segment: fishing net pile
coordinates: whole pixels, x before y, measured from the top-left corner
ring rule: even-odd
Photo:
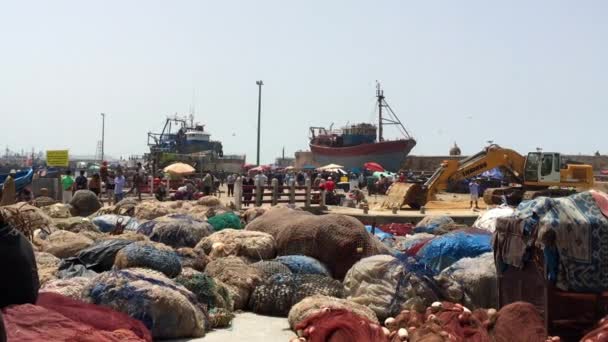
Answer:
[[[96,194],[89,190],[77,190],[74,194],[70,202],[72,216],[80,216],[85,217],[93,214],[99,210],[102,206]]]
[[[85,232],[87,231],[99,233],[100,232],[96,225],[91,222],[88,218],[78,217],[67,217],[69,218],[53,219],[54,226],[61,230],[69,231],[75,233]]]
[[[413,231],[415,233],[428,233],[432,234],[439,235],[443,234],[449,231],[455,224],[454,220],[448,216],[441,216],[427,215],[420,221],[416,225]]]
[[[428,268],[437,273],[451,265],[455,262],[465,257],[475,257],[493,250],[491,242],[492,238],[492,234],[484,230],[470,228],[468,229],[459,229],[451,232],[444,235],[438,236],[425,243],[416,254],[419,263],[423,264]]]
[[[461,259],[442,271],[436,278],[437,282],[440,286],[443,297],[452,302],[461,303],[472,309],[479,308],[493,308],[498,307],[498,292],[497,277],[493,253],[489,252],[474,258],[465,258]]]
[[[269,234],[260,232],[230,229],[226,229],[212,234],[204,238],[196,245],[195,249],[202,251],[212,258],[231,256],[237,256],[245,258],[252,261],[274,258],[276,254],[275,241],[273,237]]]
[[[278,255],[304,255],[312,257],[320,261],[328,267],[332,275],[337,279],[342,279],[351,266],[362,258],[376,254],[389,253],[389,249],[367,232],[362,223],[352,217],[341,215],[326,215],[316,216],[306,212],[283,208],[277,208],[270,210],[247,225],[246,230],[266,232],[270,234],[275,238]]]
[[[67,218],[71,217],[70,208],[66,205],[61,203],[57,203],[51,205],[40,207],[42,211],[50,217],[53,218]]]
[[[39,280],[41,285],[43,285],[49,281],[57,279],[57,273],[59,264],[62,260],[49,253],[41,252],[35,252],[35,257],[36,261]]]
[[[55,293],[78,300],[84,301],[88,301],[88,297],[85,293],[85,289],[90,285],[91,278],[83,277],[74,277],[67,279],[59,279],[51,280],[41,287],[40,293],[48,292]]]
[[[376,255],[361,260],[350,269],[344,280],[345,293],[348,299],[356,303],[367,306],[375,312],[379,319],[385,319],[407,309],[422,311],[427,306],[441,297],[431,273],[420,268],[408,260],[403,260],[387,255]]]
[[[181,262],[182,268],[191,268],[196,270],[202,272],[204,271],[209,261],[209,257],[204,253],[198,250],[194,250],[193,248],[182,247],[175,250]]]
[[[120,331],[124,333],[125,330],[134,333],[139,339],[149,342],[153,340],[150,332],[143,323],[123,313],[112,310],[106,307],[91,304],[69,298],[58,294],[50,293],[41,293],[35,305],[57,312],[70,319],[79,322],[90,325],[94,328],[106,331],[116,332]]]
[[[213,232],[213,228],[209,223],[184,215],[175,215],[157,219],[149,236],[152,241],[160,242],[173,248],[188,247],[194,247],[199,241]]]
[[[196,201],[197,204],[200,205],[208,207],[213,207],[220,206],[221,202],[217,197],[213,196],[203,196]]]
[[[288,313],[288,319],[290,327],[294,330],[297,325],[305,320],[309,317],[322,312],[325,308],[334,309],[344,309],[352,312],[361,317],[363,317],[374,323],[379,323],[376,315],[372,310],[367,307],[345,299],[321,295],[314,295],[305,298],[293,306]]]
[[[338,281],[325,276],[308,274],[292,274],[278,273],[265,280],[262,284],[258,285],[253,292],[249,301],[249,306],[252,311],[259,314],[278,316],[287,316],[292,306],[309,296],[316,295],[323,295],[340,298],[344,297],[344,289],[342,284]]]
[[[389,342],[389,336],[382,330],[380,325],[345,309],[325,309],[318,313],[311,315],[296,326],[296,330],[300,333],[298,335],[306,341],[313,342],[335,342],[360,341]]]
[[[48,230],[49,227],[53,225],[53,220],[40,209],[24,202],[21,202],[16,204],[0,207],[0,214],[4,219],[4,221],[16,229],[24,233],[25,237],[31,238],[33,231],[40,229],[43,230]]]
[[[527,342],[546,341],[547,334],[543,320],[539,312],[532,304],[523,302],[515,302],[502,307],[498,312],[492,331],[495,342],[505,342],[518,341]]]
[[[598,323],[593,330],[587,333],[580,341],[587,342],[596,342],[605,341],[608,337],[608,318],[604,316]]]
[[[176,252],[171,248],[165,245],[158,243],[141,241],[132,243],[121,249],[115,256],[114,266],[119,269],[130,268],[137,268],[142,267],[161,272],[170,278],[177,276],[181,271],[181,265],[180,260]]]
[[[234,304],[226,286],[220,282],[205,274],[189,268],[184,268],[179,276],[175,278],[175,282],[183,286],[194,294],[200,304],[204,305],[209,315],[211,327],[216,328],[227,327],[234,316],[232,312]]]
[[[91,216],[98,216],[108,214],[121,215],[134,216],[135,212],[135,207],[141,203],[137,200],[132,198],[126,198],[113,205],[100,208],[97,212]]]
[[[255,268],[245,263],[242,259],[230,255],[229,257],[221,258],[210,261],[205,270],[205,273],[227,285],[227,287],[234,301],[234,309],[237,310],[245,309],[249,301],[249,298],[255,287],[262,282],[261,272]]]
[[[204,335],[207,328],[206,314],[193,293],[160,273],[144,269],[127,269],[105,272],[92,279],[87,293],[92,303],[108,307],[125,314],[144,323],[151,332],[154,339],[166,339],[186,337],[200,337]]]
[[[288,274],[292,273],[288,267],[281,263],[273,260],[267,261],[261,261],[251,264],[251,266],[261,272],[263,279],[267,279],[276,274]]]
[[[208,218],[208,222],[212,225],[215,231],[219,231],[230,228],[233,229],[242,229],[240,217],[232,212],[224,212],[226,213],[216,214]]]
[[[279,256],[274,260],[288,267],[291,272],[295,274],[314,274],[326,276],[331,277],[330,271],[327,268],[327,267],[317,260],[313,258],[307,256],[301,255],[287,255],[283,256]]]
[[[68,231],[59,230],[50,234],[46,239],[41,241],[41,251],[52,254],[59,258],[67,258],[75,255],[82,250],[94,244],[94,241],[81,234],[75,233]]]
[[[255,208],[248,208],[242,215],[242,219],[246,225],[250,223],[257,218],[263,215],[266,211],[266,209],[258,207],[253,207]]]
[[[84,341],[115,342],[119,341],[134,342],[144,342],[146,340],[137,336],[134,332],[124,329],[119,329],[112,331],[103,330],[94,328],[97,322],[93,321],[88,322],[89,324],[66,317],[58,312],[44,307],[31,304],[24,304],[10,307],[3,309],[3,317],[8,341],[48,341],[50,336],[56,341]]]

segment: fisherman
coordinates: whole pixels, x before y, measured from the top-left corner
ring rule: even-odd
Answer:
[[[14,181],[16,173],[15,170],[10,170],[9,174],[5,180],[3,184],[2,193],[2,198],[0,202],[0,206],[10,205],[15,203],[16,195],[15,183]]]
[[[470,196],[471,196],[470,205],[471,210],[473,207],[473,202],[475,205],[475,209],[479,209],[478,205],[479,191],[479,183],[477,179],[473,179],[469,184]]]
[[[63,190],[62,196],[62,200],[64,204],[66,204],[70,202],[72,198],[73,194],[74,184],[74,179],[71,175],[71,171],[67,170],[64,176],[61,177],[62,190]]]
[[[86,177],[85,176],[85,172],[84,170],[80,170],[80,173],[78,177],[76,177],[75,182],[75,190],[86,190],[88,185],[88,181]]]
[[[119,168],[116,173],[116,177],[114,179],[114,199],[115,203],[117,203],[121,201],[124,197],[124,188],[126,181],[125,177],[124,177],[122,169]]]
[[[88,186],[89,190],[96,194],[98,196],[100,195],[101,189],[101,181],[100,176],[98,173],[94,173],[92,177],[88,184]]]
[[[261,187],[267,186],[266,185],[268,181],[268,177],[260,171],[258,171],[258,173],[255,177],[255,185]]]
[[[138,198],[141,202],[141,187],[143,186],[145,179],[145,171],[143,167],[142,166],[141,162],[137,162],[137,169],[135,174],[134,174],[132,191],[137,193]]]
[[[213,176],[208,172],[206,172],[205,176],[204,176],[202,181],[203,183],[203,192],[204,196],[209,196],[211,193],[212,188],[214,183]]]
[[[230,196],[234,196],[234,188],[236,180],[236,175],[232,174],[229,174],[227,177],[226,181],[227,185],[227,195]]]
[[[255,185],[253,178],[251,177],[247,174],[244,179],[243,182],[243,188],[242,192],[243,192],[244,205],[248,207],[251,202],[253,191],[254,183]]]

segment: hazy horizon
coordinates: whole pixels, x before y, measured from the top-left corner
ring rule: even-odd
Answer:
[[[94,155],[101,136],[101,112],[106,113],[106,154],[118,157],[147,152],[147,132],[161,132],[167,115],[187,115],[192,105],[196,109],[195,120],[204,123],[214,139],[223,142],[225,154],[246,154],[248,162],[255,162],[256,148],[257,96],[256,80],[264,80],[262,112],[262,163],[271,163],[285,146],[287,156],[308,147],[308,127],[374,121],[375,80],[381,81],[389,103],[418,142],[411,155],[445,155],[455,141],[467,155],[478,151],[490,140],[523,153],[539,148],[570,154],[608,153],[603,128],[608,110],[608,72],[604,62],[608,59],[608,24],[606,20],[608,3],[601,1],[513,1],[506,3],[478,1],[378,1],[316,1],[300,2],[264,1],[235,1],[217,2],[184,0],[179,2],[145,1],[116,2],[40,1],[5,3],[0,14],[0,37],[4,47],[0,60],[0,116],[6,124],[0,149],[69,149],[73,155]],[[396,137],[396,130],[387,130],[388,137]]]

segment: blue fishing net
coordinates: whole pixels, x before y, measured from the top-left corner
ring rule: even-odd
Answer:
[[[331,277],[331,274],[327,267],[317,260],[311,257],[306,256],[302,255],[289,255],[285,256],[280,256],[275,259],[277,261],[288,267],[291,272],[295,274],[315,274],[327,276]]]
[[[127,265],[120,264],[124,267],[142,267],[151,269],[162,272],[169,277],[174,277],[180,274],[181,270],[181,266],[180,259],[176,252],[173,251],[160,249],[150,243],[132,243],[123,248],[117,255],[117,265],[119,258],[125,258],[124,262]]]

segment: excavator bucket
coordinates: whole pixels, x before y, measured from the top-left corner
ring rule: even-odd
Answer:
[[[396,207],[400,209],[404,205],[408,205],[414,209],[419,209],[425,202],[426,197],[422,185],[417,183],[395,183],[387,190],[387,197],[381,207],[384,209],[391,209]]]

